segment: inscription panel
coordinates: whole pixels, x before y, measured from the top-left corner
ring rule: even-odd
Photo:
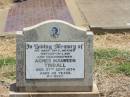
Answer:
[[[84,42],[26,42],[26,79],[83,79],[84,77]]]

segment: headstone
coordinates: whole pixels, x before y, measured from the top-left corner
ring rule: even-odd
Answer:
[[[70,95],[77,93],[80,97],[80,92],[84,92],[87,93],[81,96],[83,96],[89,97],[86,95],[92,93],[95,88],[93,88],[93,55],[93,33],[84,29],[75,26],[63,21],[55,20],[50,20],[52,21],[47,21],[39,24],[32,27],[26,28],[21,32],[17,33],[17,37],[16,41],[17,45],[16,60],[17,58],[16,81],[16,85],[15,90],[20,93],[21,92],[29,92],[29,94],[25,93],[26,94],[20,94],[23,96],[18,96],[18,93],[13,93],[12,92],[11,97],[22,97],[25,95],[27,96],[25,97],[29,97],[30,93],[33,95],[37,95],[33,92],[38,92],[37,96],[38,95],[41,94],[41,95],[46,97],[48,94],[45,95],[45,93],[52,93],[52,96],[54,97],[53,93],[64,93],[62,94],[73,92],[75,92]],[[90,96],[91,97],[98,97],[97,95],[95,96]],[[93,95],[98,94],[96,90],[96,93]],[[69,96],[68,93],[67,96]]]

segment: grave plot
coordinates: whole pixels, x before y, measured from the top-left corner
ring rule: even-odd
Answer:
[[[73,20],[71,16],[67,6],[65,2],[65,0],[28,0],[23,2],[17,3],[13,6],[12,7],[9,11],[6,23],[5,32],[12,32],[21,31],[23,28],[35,25],[43,21],[55,19],[63,20],[73,24]]]
[[[51,20],[49,21],[43,22],[34,26],[26,28],[22,31],[17,32],[16,37],[16,83],[12,84],[10,90],[10,97],[31,97],[29,96],[36,97],[73,97],[71,96],[78,97],[99,97],[99,93],[95,83],[93,81],[93,32],[89,31],[86,31],[86,30],[63,21],[57,20]]]

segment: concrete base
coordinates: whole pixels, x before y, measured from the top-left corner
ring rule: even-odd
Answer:
[[[100,97],[99,94],[98,88],[97,88],[96,84],[93,84],[93,91],[91,92],[17,92],[12,90],[11,92],[10,90],[10,96],[8,97]]]
[[[124,29],[124,31],[129,30],[130,32],[130,11],[129,13],[130,7],[130,0],[76,0],[79,7],[79,8],[86,18],[88,23],[90,27],[90,28],[95,30],[97,29],[106,30],[108,31],[112,29],[118,29],[123,31]]]

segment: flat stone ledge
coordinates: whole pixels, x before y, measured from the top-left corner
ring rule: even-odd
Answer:
[[[13,89],[15,90],[13,91],[14,90],[10,91],[10,96],[8,97],[100,97],[98,89],[96,84],[94,82],[93,87],[93,88],[92,92],[18,92],[14,91],[17,89]]]
[[[119,29],[123,31],[124,31],[130,28],[130,11],[129,13],[130,7],[130,0],[75,0],[78,2],[76,2],[79,7],[80,10],[86,18],[89,25],[91,29],[97,30],[95,29],[100,28],[101,28],[101,30],[105,29],[107,31],[111,31],[111,29]]]

